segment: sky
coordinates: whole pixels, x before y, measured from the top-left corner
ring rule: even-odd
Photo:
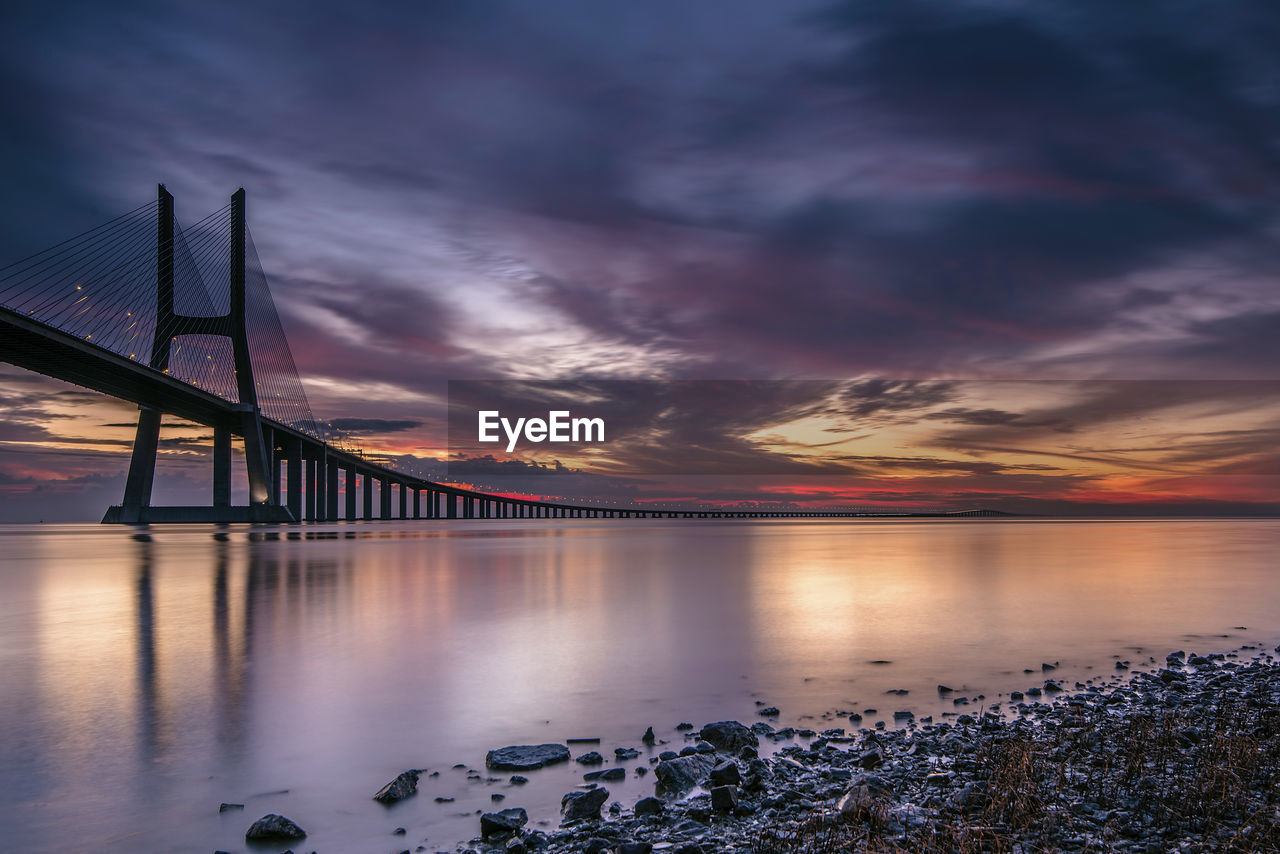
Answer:
[[[180,222],[195,222],[245,187],[250,225],[313,410],[372,452],[434,475],[448,454],[448,381],[772,381],[775,385],[682,413],[690,433],[665,432],[665,469],[653,469],[654,442],[618,444],[604,455],[532,453],[511,463],[535,472],[488,485],[531,494],[617,501],[759,503],[769,506],[986,507],[1042,513],[1274,513],[1280,509],[1280,370],[1280,9],[1272,2],[793,2],[395,2],[391,3],[6,3],[0,17],[1,265],[153,200],[158,182],[175,194]],[[121,495],[137,408],[0,364],[0,521],[94,519]],[[155,498],[161,503],[206,501],[208,431],[194,424],[167,427]],[[785,391],[794,380],[834,382],[811,399]],[[723,452],[737,455],[733,472],[702,465]]]

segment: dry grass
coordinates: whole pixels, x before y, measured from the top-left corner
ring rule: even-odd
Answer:
[[[1009,725],[979,743],[971,796],[959,802],[951,796],[939,797],[934,821],[905,831],[890,824],[890,801],[870,799],[841,815],[827,812],[786,828],[763,830],[753,845],[752,854],[838,854],[843,851],[876,854],[994,854],[1055,852],[1071,838],[1071,851],[1111,852],[1119,839],[1155,839],[1157,831],[1174,831],[1178,840],[1192,840],[1199,851],[1245,854],[1280,851],[1280,709],[1255,702],[1233,701],[1220,704],[1212,712],[1154,709],[1119,721],[1107,720],[1105,711],[1080,709],[1059,722],[1037,728]],[[920,789],[898,793],[919,804],[929,793]],[[1087,819],[1084,804],[1095,804],[1101,819]]]

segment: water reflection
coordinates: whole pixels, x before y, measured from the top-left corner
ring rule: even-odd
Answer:
[[[634,744],[647,725],[673,741],[678,720],[753,719],[757,701],[779,705],[790,725],[867,707],[943,714],[938,682],[989,697],[1036,683],[1021,670],[1059,659],[1068,682],[1110,671],[1112,656],[1132,648],[1226,648],[1250,639],[1275,643],[1280,600],[1272,566],[1280,529],[1275,523],[975,524],[655,523],[332,526],[300,529],[164,527],[137,536],[98,527],[7,531],[0,559],[0,637],[5,680],[0,691],[0,780],[15,797],[0,809],[0,827],[17,850],[176,850],[242,847],[244,815],[219,816],[219,802],[246,803],[247,812],[283,811],[303,821],[316,849],[349,850],[386,838],[388,816],[366,797],[405,767],[479,766],[488,747],[594,734],[616,745]],[[474,831],[472,810],[489,807],[488,790],[444,773],[395,814],[395,823],[447,846]],[[548,817],[576,778],[563,768],[535,778],[517,804]],[[637,798],[645,785],[629,778],[614,796]],[[436,794],[458,798],[448,809],[434,802]]]

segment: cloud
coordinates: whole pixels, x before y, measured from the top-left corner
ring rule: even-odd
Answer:
[[[746,2],[733,7],[685,3],[415,4],[358,11],[327,1],[215,10],[139,1],[65,16],[53,6],[23,6],[0,37],[0,107],[7,119],[0,160],[16,165],[1,194],[16,216],[0,238],[0,264],[21,257],[149,200],[159,180],[176,193],[184,222],[221,207],[235,186],[246,186],[255,238],[316,415],[358,427],[387,453],[441,451],[446,380],[477,377],[791,379],[855,382],[845,394],[730,401],[708,392],[697,413],[674,413],[662,428],[686,443],[673,451],[637,417],[617,422],[636,460],[737,465],[766,459],[795,477],[816,467],[859,475],[898,459],[945,460],[938,446],[803,460],[820,439],[762,450],[757,435],[786,419],[827,418],[842,430],[891,425],[957,445],[1045,448],[1160,409],[1158,402],[1112,393],[1049,407],[963,397],[949,382],[962,377],[1266,377],[1274,374],[1280,135],[1280,17],[1269,2],[1080,3],[1065,7],[999,2]],[[27,399],[5,379],[7,436],[33,438],[74,417]],[[1179,444],[1180,465],[1244,465],[1256,436]],[[968,476],[1012,476],[989,451]],[[1103,441],[1066,452],[1110,458]]]
[[[342,432],[356,434],[374,434],[400,432],[412,429],[421,425],[421,421],[411,420],[398,420],[371,418],[340,418],[329,421],[328,425]]]

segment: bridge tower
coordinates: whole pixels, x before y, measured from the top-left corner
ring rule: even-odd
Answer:
[[[155,332],[149,364],[151,368],[167,372],[172,346],[178,337],[168,331],[180,328],[183,335],[227,336],[232,344],[238,399],[231,422],[211,424],[214,431],[213,507],[171,507],[157,513],[151,502],[162,411],[142,405],[128,472],[123,503],[109,509],[103,521],[144,523],[162,516],[164,521],[295,521],[293,513],[278,504],[271,487],[272,453],[265,444],[246,327],[246,196],[242,187],[231,197],[230,304],[227,314],[216,316],[190,316],[175,312],[174,245],[174,199],[162,183],[158,188]],[[231,433],[243,436],[249,487],[249,508],[231,508]]]

